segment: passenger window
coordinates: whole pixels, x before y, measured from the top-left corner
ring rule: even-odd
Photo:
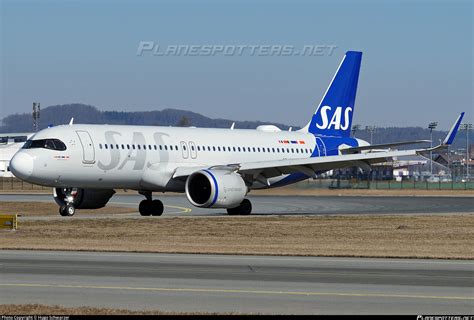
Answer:
[[[162,150],[163,150],[162,145],[159,145],[159,149]]]
[[[221,151],[219,145],[217,148],[219,152]]]
[[[105,149],[108,149],[108,145],[106,144],[104,144]]]
[[[242,151],[241,150],[239,146],[238,148],[238,152]]]
[[[121,148],[124,149],[125,149],[124,144],[121,144]]]
[[[99,144],[99,148],[102,149],[102,144]]]
[[[233,147],[233,151],[235,152],[236,151],[236,147]]]
[[[110,144],[110,149],[113,149],[113,144]]]
[[[272,148],[272,152],[275,153],[275,148]]]
[[[116,149],[119,149],[119,145],[117,143],[116,145]]]
[[[130,147],[130,146],[131,145],[127,144],[127,148],[129,151]]]
[[[132,144],[132,149],[135,150],[135,146],[136,145]]]
[[[165,144],[164,149],[167,151],[168,150],[166,145]]]
[[[217,151],[216,150],[215,146],[211,147],[213,148],[213,151]]]
[[[154,146],[154,150],[157,150],[157,146],[155,144]]]
[[[138,150],[141,150],[141,146],[139,145],[137,145]]]

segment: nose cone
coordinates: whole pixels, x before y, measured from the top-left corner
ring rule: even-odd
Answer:
[[[10,169],[13,174],[17,177],[21,179],[26,180],[31,176],[33,169],[33,160],[32,156],[24,152],[20,151],[20,152],[16,153],[10,162]]]

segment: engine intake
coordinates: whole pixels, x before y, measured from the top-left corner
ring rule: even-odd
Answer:
[[[185,189],[188,200],[195,206],[199,207],[214,208],[233,208],[238,206],[242,201],[247,193],[248,190],[242,177],[237,173],[224,170],[200,170],[190,175],[187,179]]]

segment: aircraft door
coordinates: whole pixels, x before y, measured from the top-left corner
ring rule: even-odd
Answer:
[[[326,146],[321,138],[317,137],[316,140],[316,144],[319,151],[319,156],[326,156],[327,154]]]
[[[77,134],[81,143],[83,151],[83,161],[81,161],[85,164],[91,164],[95,163],[95,151],[92,139],[90,135],[87,131],[76,131]]]
[[[189,152],[188,147],[186,143],[187,142],[181,141],[180,143],[182,151],[182,155],[184,159],[188,159],[189,155]]]
[[[190,149],[191,158],[194,159],[198,158],[197,157],[197,152],[196,147],[194,142],[190,141],[189,143]]]

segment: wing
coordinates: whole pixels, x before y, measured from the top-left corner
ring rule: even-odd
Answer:
[[[339,155],[311,158],[297,159],[288,159],[284,160],[243,163],[239,165],[238,172],[246,176],[250,175],[254,179],[262,182],[269,178],[282,175],[283,174],[302,173],[310,177],[315,177],[317,173],[328,171],[332,169],[347,167],[357,166],[368,170],[372,164],[390,161],[398,157],[418,155],[448,147],[453,141],[463,117],[465,113],[461,113],[452,127],[442,144],[432,148],[392,151],[376,151],[368,153],[343,154]],[[412,142],[402,143],[401,144],[414,143]]]
[[[423,143],[428,143],[432,141],[430,140],[413,140],[415,141],[410,141],[391,143],[383,144],[371,145],[355,147],[351,147],[340,149],[341,153],[344,154],[350,154],[357,153],[362,151],[366,151],[377,150],[387,148],[391,148],[404,145],[418,144]]]
[[[417,155],[425,150],[405,150],[403,151],[396,151],[380,152],[340,155],[311,158],[270,161],[244,163],[239,166],[238,172],[245,175],[251,175],[258,180],[266,179],[284,174],[298,173],[302,173],[310,177],[315,177],[317,173],[323,172],[338,168],[357,166],[368,170],[372,164],[390,161],[397,157]]]
[[[357,166],[368,170],[372,164],[390,161],[398,157],[419,155],[448,147],[453,141],[463,117],[464,113],[461,113],[443,142],[443,143],[433,148],[387,151],[376,151],[365,153],[361,153],[362,150],[372,149],[375,147],[380,147],[383,145],[373,146],[369,146],[372,148],[353,150],[357,148],[349,148],[358,153],[353,153],[330,156],[296,159],[288,159],[269,161],[263,161],[224,165],[211,167],[201,166],[177,167],[174,173],[173,178],[181,179],[185,178],[194,172],[203,169],[213,169],[235,171],[241,174],[247,180],[257,180],[266,183],[268,178],[294,173],[302,173],[309,177],[315,177],[318,173],[327,171],[338,168]],[[409,144],[415,143],[411,141],[409,142],[403,142],[398,145]],[[386,144],[385,147],[397,145],[397,144]],[[427,142],[422,140],[418,140],[418,142]]]

